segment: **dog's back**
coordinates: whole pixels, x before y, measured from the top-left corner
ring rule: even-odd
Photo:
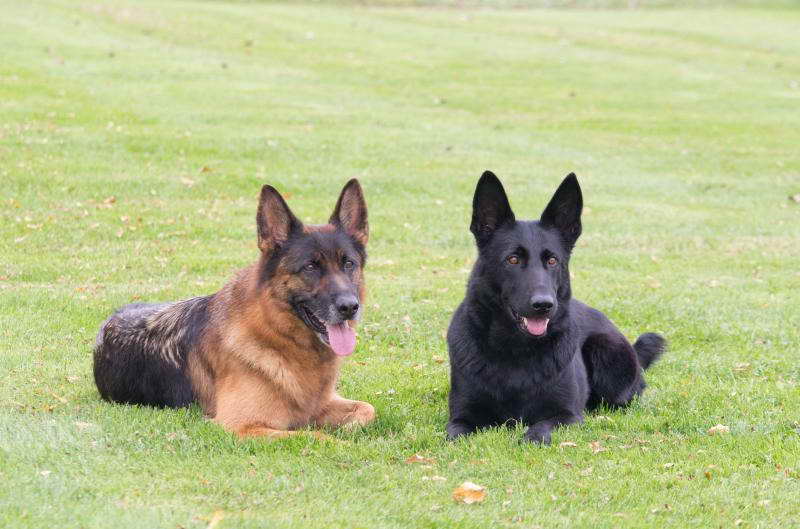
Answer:
[[[208,316],[208,306],[211,296],[170,303],[149,304],[141,303],[127,305],[121,308],[106,320],[99,331],[94,352],[94,377],[101,396],[106,400],[128,404],[139,404],[163,407],[183,407],[189,405],[195,398],[188,372],[188,355],[197,343]]]

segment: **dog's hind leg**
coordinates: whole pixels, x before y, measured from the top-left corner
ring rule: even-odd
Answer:
[[[644,390],[645,384],[636,352],[624,335],[615,330],[590,335],[584,343],[582,350],[582,355],[586,366],[590,389],[590,396],[587,405],[587,409],[594,409],[602,403],[612,407],[622,407],[627,405],[633,398]]]

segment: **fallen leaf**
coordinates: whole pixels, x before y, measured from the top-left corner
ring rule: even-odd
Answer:
[[[47,477],[52,472],[49,470],[44,470],[40,472],[40,475]]]
[[[430,458],[426,458],[419,454],[415,454],[405,459],[405,463],[409,464],[418,463],[435,464],[435,460]]]
[[[718,424],[708,429],[707,433],[710,435],[717,435],[725,433],[729,433],[730,429],[727,425]]]
[[[460,503],[469,504],[478,503],[484,501],[487,495],[485,487],[476,484],[472,482],[467,481],[463,483],[453,491],[452,496],[453,500]]]
[[[601,444],[599,441],[594,441],[589,443],[589,445],[593,453],[597,453],[602,452],[606,450]]]
[[[559,445],[560,448],[573,447],[577,447],[577,444],[574,442],[568,441],[564,441],[566,442],[561,442]]]
[[[195,183],[195,181],[189,178],[183,177],[180,178],[181,183],[187,186],[188,187],[192,187]]]
[[[667,463],[662,466],[665,468],[670,468],[674,466],[674,463]]]
[[[790,195],[788,199],[796,203],[800,203],[800,193],[796,193],[798,194]]]
[[[432,481],[443,482],[447,480],[447,478],[442,476],[435,475],[433,476],[425,476],[421,479],[424,481]]]
[[[200,170],[201,173],[208,173],[213,171],[214,170],[207,166],[202,166],[202,167]]]
[[[733,370],[737,372],[743,372],[749,370],[752,364],[745,362],[735,364]]]
[[[206,529],[214,529],[219,523],[219,522],[223,520],[225,515],[224,511],[218,510],[213,512],[212,516]]]

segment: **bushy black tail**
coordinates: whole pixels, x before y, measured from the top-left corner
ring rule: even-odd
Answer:
[[[660,335],[655,333],[643,333],[636,341],[633,346],[637,354],[641,368],[646,369],[652,365],[661,355],[665,351],[667,343],[665,339]]]

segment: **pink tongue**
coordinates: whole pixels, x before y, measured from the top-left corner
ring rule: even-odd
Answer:
[[[335,354],[341,356],[346,356],[351,354],[355,347],[356,339],[354,330],[349,327],[346,323],[336,325],[325,324],[328,335],[330,346]]]
[[[525,318],[524,322],[527,329],[532,335],[539,336],[545,334],[549,320],[548,318],[539,318],[533,319]]]

